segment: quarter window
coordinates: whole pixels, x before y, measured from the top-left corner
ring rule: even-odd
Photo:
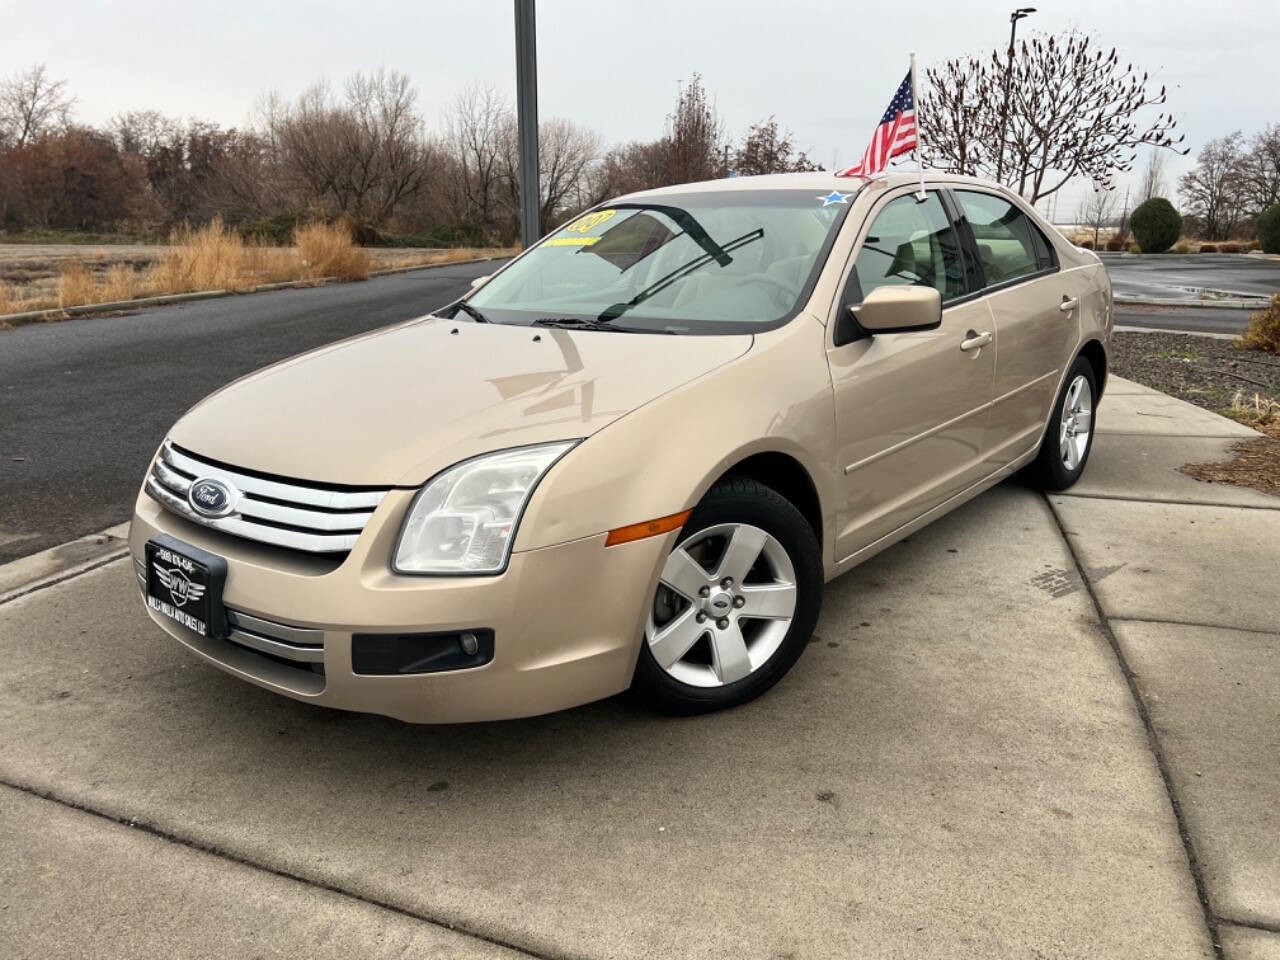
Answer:
[[[855,263],[854,274],[859,290],[851,291],[854,302],[862,299],[877,287],[889,285],[919,285],[935,287],[945,301],[965,294],[964,270],[955,233],[936,193],[929,193],[924,202],[911,195],[891,200],[876,217]]]
[[[988,286],[1001,284],[1053,266],[1051,246],[1025,214],[1010,202],[994,195],[965,191],[956,191],[956,196],[974,235],[979,260]]]

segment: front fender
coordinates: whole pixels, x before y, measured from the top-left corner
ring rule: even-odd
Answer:
[[[824,520],[824,544],[833,542],[829,518],[837,496],[834,487],[834,413],[832,392],[824,349],[825,328],[816,318],[804,313],[783,328],[758,335],[752,349],[739,358],[640,407],[590,437],[557,464],[539,486],[526,510],[514,548],[518,551],[536,549],[669,515],[693,507],[720,476],[747,457],[762,452],[785,453],[800,462],[815,484]]]

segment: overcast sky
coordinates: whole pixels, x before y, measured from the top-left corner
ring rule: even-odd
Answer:
[[[676,96],[678,82],[699,70],[731,134],[772,114],[794,133],[796,145],[823,164],[854,162],[907,67],[909,50],[916,49],[921,66],[1005,45],[1012,2],[917,0],[907,3],[825,3],[797,0],[543,0],[538,5],[540,117],[563,116],[594,128],[610,142],[657,137]],[[269,88],[291,96],[322,77],[337,81],[354,71],[389,67],[406,71],[416,82],[424,115],[436,127],[451,98],[472,81],[490,83],[515,97],[512,0],[349,0],[308,3],[273,0],[70,2],[63,0],[0,0],[0,72],[44,61],[53,76],[66,78],[77,99],[77,119],[96,124],[125,109],[146,109],[243,126],[257,97]],[[1169,87],[1169,105],[1194,152],[1210,138],[1237,128],[1249,133],[1280,119],[1280,0],[1207,3],[1190,0],[1034,0],[1040,11],[1020,24],[1020,31],[1084,29]],[[1059,202],[1058,220],[1072,216],[1078,193]],[[1170,158],[1173,174],[1186,168],[1188,161]]]

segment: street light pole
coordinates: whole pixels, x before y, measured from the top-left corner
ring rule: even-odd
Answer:
[[[529,249],[540,237],[540,203],[538,141],[535,15],[535,0],[514,0],[517,73],[517,122],[518,120],[521,242],[524,249]]]
[[[1019,20],[1036,12],[1036,8],[1017,8],[1010,14],[1011,30],[1010,39],[1007,54],[1007,64],[1004,82],[1004,94],[1001,120],[1000,137],[997,156],[996,181],[1001,182],[1003,173],[1004,153],[1007,131],[1009,104],[1011,89],[1011,77],[1015,46],[1017,25]]]

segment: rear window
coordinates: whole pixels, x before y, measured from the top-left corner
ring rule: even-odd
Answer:
[[[1013,204],[995,195],[962,190],[955,193],[973,233],[987,286],[999,285],[1040,271],[1054,265],[1052,247],[1028,217]]]

